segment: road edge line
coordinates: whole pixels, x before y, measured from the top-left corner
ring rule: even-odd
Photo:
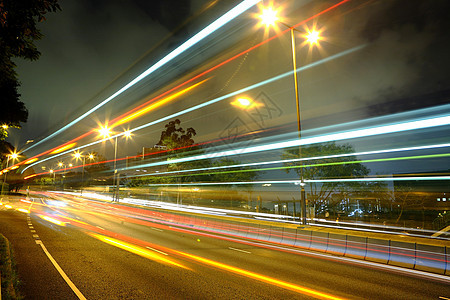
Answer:
[[[36,241],[36,243],[40,245],[44,252],[55,267],[62,277],[66,282],[79,299],[86,300],[84,296],[78,289],[74,284],[68,277],[56,261],[51,255],[48,251],[47,249],[42,242],[43,241]]]

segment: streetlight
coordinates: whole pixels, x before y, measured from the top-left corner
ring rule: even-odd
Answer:
[[[94,159],[94,155],[92,154],[87,155],[83,155],[79,152],[75,152],[74,155],[75,159],[77,160],[82,158],[83,159],[82,172],[81,186],[80,191],[80,195],[82,195],[83,186],[84,182],[84,176],[85,162],[86,158],[89,158],[90,160]]]
[[[277,14],[278,12],[271,7],[266,7],[268,8],[263,8],[261,15],[260,14],[261,23],[267,27],[273,26],[277,21],[288,28],[289,28],[291,37],[291,44],[293,68],[295,94],[296,102],[297,114],[298,136],[301,140],[301,121],[300,110],[299,91],[297,73],[296,52],[295,31],[294,33],[295,28],[284,23],[279,21]],[[302,224],[307,225],[306,214],[306,199],[304,186],[305,186],[303,174],[303,168],[302,165],[300,169],[301,174],[300,178],[301,194],[301,218]],[[310,44],[310,46],[317,45],[320,39],[321,41],[320,33],[314,29],[312,30],[308,30],[308,34],[304,35],[306,42]],[[299,146],[299,158],[301,159],[302,155],[301,150],[301,146]]]
[[[117,152],[118,148],[117,146],[118,140],[118,136],[122,136],[126,138],[127,139],[131,137],[132,135],[131,131],[127,130],[120,134],[117,134],[113,137],[115,138],[114,147],[114,162],[113,183],[114,190],[113,197],[113,202],[118,200],[118,195],[119,183],[120,177],[117,176],[117,170],[116,166],[117,162]],[[98,130],[101,136],[105,139],[110,137],[112,133],[111,128],[109,128],[105,125],[106,126],[101,126]]]
[[[2,172],[4,172],[4,176],[2,184],[2,189],[1,191],[3,195],[4,191],[4,185],[6,181],[7,177],[7,173],[9,172],[8,167],[9,169],[9,162],[11,158],[13,161],[18,158],[18,154],[15,152],[14,152],[9,155],[7,155],[7,162],[6,169]]]
[[[55,171],[52,169],[49,170],[50,174],[54,175],[53,176],[53,185],[55,185]]]
[[[62,162],[59,162],[58,165],[60,168],[60,169],[64,167],[64,173],[62,174],[66,174],[67,165]],[[64,191],[64,179],[65,175],[62,175],[61,178],[61,182],[62,188]],[[69,164],[70,168],[72,164]]]

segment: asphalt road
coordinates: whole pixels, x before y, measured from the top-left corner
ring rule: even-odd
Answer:
[[[261,243],[248,242],[243,239],[225,237],[166,224],[167,215],[152,211],[148,214],[119,205],[71,199],[64,203],[35,200],[32,204],[16,201],[11,204],[13,208],[0,207],[0,230],[13,244],[25,299],[76,299],[80,296],[89,299],[301,299],[328,297],[359,299],[438,299],[450,298],[450,281],[444,282],[386,269],[340,261],[338,257],[318,257],[303,251],[293,252],[287,247],[272,249]],[[72,284],[72,289],[63,278],[44,251],[43,245]],[[31,208],[31,214],[16,211],[18,207]],[[66,223],[53,224],[56,219]],[[79,290],[78,297],[73,290]]]

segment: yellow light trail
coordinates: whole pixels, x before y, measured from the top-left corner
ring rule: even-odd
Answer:
[[[184,94],[198,86],[208,80],[209,79],[205,79],[205,80],[199,82],[176,93],[164,98],[161,100],[155,103],[153,103],[117,121],[110,127],[113,128],[117,126],[131,121],[145,114],[174,99]]]
[[[209,265],[241,275],[254,279],[285,288],[300,293],[318,298],[325,299],[332,299],[337,300],[341,298],[328,294],[317,291],[304,287],[290,283],[266,276],[252,272],[228,265],[207,259],[190,254],[174,250],[174,252],[182,256],[187,257],[196,261]]]
[[[21,212],[29,214],[31,212],[29,210],[22,208],[18,208],[17,210]]]
[[[75,143],[72,143],[68,144],[56,149],[49,153],[52,154],[56,154],[67,150],[72,148],[77,144]]]
[[[65,226],[66,223],[51,217],[42,215],[40,215],[38,216],[45,220],[54,224],[61,226]]]
[[[138,255],[152,260],[159,261],[172,265],[186,269],[191,270],[189,268],[171,260],[162,255],[138,246],[128,243],[109,237],[93,233],[88,233],[89,235],[102,241],[109,244],[122,249]]]
[[[25,161],[24,160],[24,164],[30,164],[38,160],[39,158],[36,157]]]

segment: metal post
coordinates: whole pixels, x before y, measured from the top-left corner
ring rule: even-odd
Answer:
[[[117,151],[117,135],[115,138],[114,156],[114,163],[113,180],[113,187],[115,190],[116,178],[116,174],[117,170],[116,167]],[[116,193],[114,189],[113,196],[113,201],[115,201],[115,197]]]
[[[299,93],[297,73],[296,60],[295,40],[294,29],[295,28],[291,27],[290,28],[292,47],[292,56],[293,66],[294,84],[296,101],[297,113],[298,136],[301,141],[301,123],[300,108]],[[300,168],[301,176],[300,180],[301,190],[301,221],[303,225],[307,225],[306,218],[306,202],[304,184],[303,171],[303,167],[301,164]],[[301,147],[299,145],[299,158],[302,159]],[[300,159],[300,165],[302,162]]]
[[[5,171],[3,180],[2,184],[2,188],[1,192],[3,195],[4,191],[4,185],[6,181],[7,177],[7,171],[6,173]],[[7,162],[6,169],[9,167],[9,163],[10,157],[8,154],[7,158]]]
[[[86,156],[83,156],[83,160],[82,173],[82,178],[81,182],[80,195],[82,195],[84,180],[84,174],[85,162]]]

